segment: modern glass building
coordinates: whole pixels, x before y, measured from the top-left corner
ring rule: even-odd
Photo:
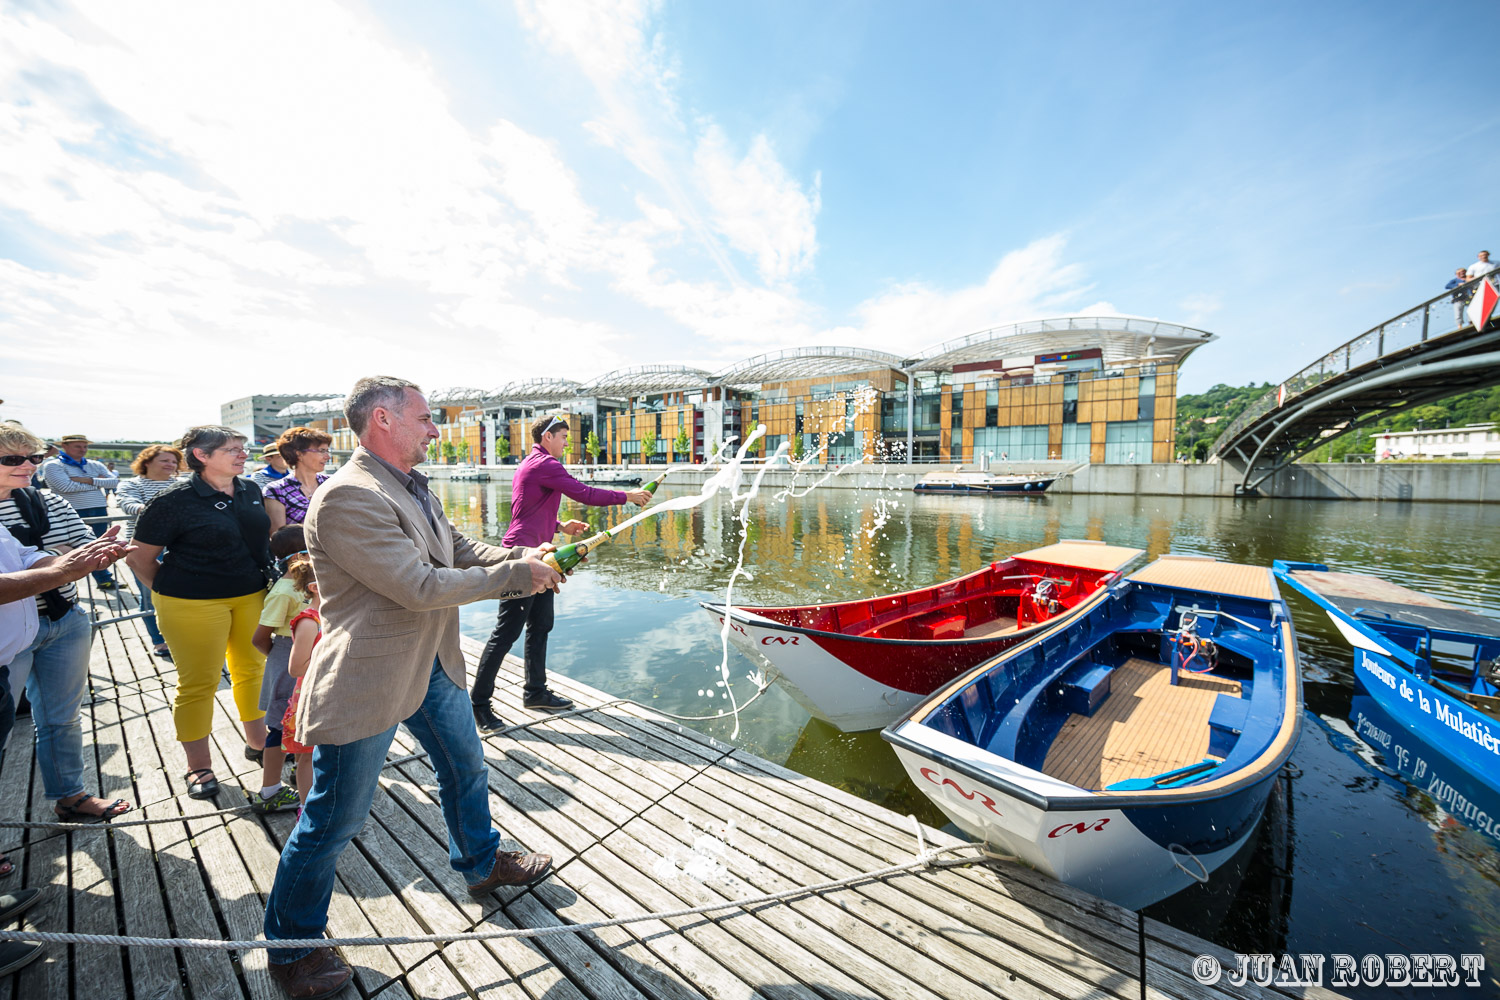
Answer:
[[[857,460],[962,463],[1045,460],[1105,463],[1169,462],[1174,455],[1177,373],[1191,352],[1217,338],[1208,332],[1141,317],[1099,316],[1034,320],[986,330],[940,344],[911,358],[856,347],[804,347],[758,355],[714,372],[684,366],[650,365],[614,371],[585,382],[557,379],[515,383],[492,390],[444,389],[429,395],[442,430],[438,459],[489,464],[518,460],[530,450],[529,423],[539,413],[562,413],[572,429],[570,462],[687,464],[704,460],[762,423],[767,431],[752,453],[765,457],[784,444],[793,456],[815,456],[834,464]],[[354,441],[343,425],[341,398],[288,406],[282,417],[313,421],[334,430],[337,450],[353,449]],[[598,447],[597,459],[585,451],[591,439]]]

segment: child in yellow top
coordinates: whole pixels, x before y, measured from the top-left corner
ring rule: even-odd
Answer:
[[[268,732],[263,759],[263,786],[258,795],[250,793],[251,808],[258,813],[268,813],[296,807],[300,804],[297,794],[280,782],[286,755],[282,743],[281,721],[295,682],[287,670],[292,645],[291,620],[309,605],[289,576],[283,575],[268,592],[252,642],[266,657],[259,703],[264,710]],[[305,559],[305,539],[303,526],[299,524],[282,528],[273,535],[270,545],[273,557],[285,564],[300,555]]]

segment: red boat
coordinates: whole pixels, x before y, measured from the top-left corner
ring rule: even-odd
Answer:
[[[815,716],[849,732],[883,727],[900,717],[944,683],[1015,644],[1066,621],[1102,599],[1125,567],[1143,555],[1142,550],[1079,540],[1070,540],[1011,556],[965,576],[919,590],[847,602],[795,607],[734,608],[729,615],[730,639]],[[700,605],[723,624],[724,605],[704,602]]]

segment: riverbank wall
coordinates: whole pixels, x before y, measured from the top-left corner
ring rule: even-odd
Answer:
[[[1359,464],[1327,463],[1292,464],[1261,484],[1256,496],[1273,499],[1367,500],[1403,502],[1500,502],[1500,463],[1409,463],[1387,462]],[[1242,478],[1240,472],[1227,464],[1177,464],[1083,465],[1055,462],[1016,463],[993,471],[1060,476],[1050,489],[1052,493],[1233,497]],[[854,467],[834,476],[832,468],[811,467],[794,476],[784,465],[767,469],[761,488],[778,491],[794,485],[799,491],[826,476],[821,488],[907,491],[935,467],[892,465]],[[699,467],[675,467],[668,482],[679,489],[699,487],[714,471]],[[481,467],[491,482],[508,483],[516,466]],[[451,478],[452,467],[423,467],[433,479]],[[659,473],[661,466],[642,470],[646,478]],[[747,476],[754,476],[759,467],[746,468]],[[584,471],[574,466],[575,475]]]

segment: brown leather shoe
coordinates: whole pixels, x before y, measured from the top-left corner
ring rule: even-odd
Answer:
[[[477,898],[500,886],[512,886],[529,885],[540,880],[550,872],[552,865],[551,856],[542,854],[499,850],[496,855],[495,863],[489,876],[482,882],[469,886],[468,890],[470,895]]]
[[[352,971],[332,947],[320,947],[293,963],[268,965],[271,976],[287,995],[294,1000],[322,1000],[337,993],[347,985],[352,977]]]

